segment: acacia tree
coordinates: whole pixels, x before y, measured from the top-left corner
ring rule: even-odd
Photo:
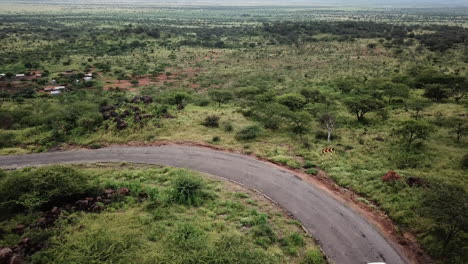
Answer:
[[[285,121],[284,114],[290,110],[285,106],[281,104],[274,102],[276,103],[261,103],[257,105],[251,109],[252,115],[254,119],[264,124],[265,128],[274,130],[278,129],[281,123]]]
[[[231,100],[233,97],[232,93],[230,91],[217,89],[218,90],[210,90],[208,93],[208,94],[212,100],[218,103],[218,107],[220,107],[222,103],[225,103]]]
[[[306,98],[303,95],[295,93],[289,93],[277,97],[276,100],[281,104],[287,106],[290,110],[295,111],[299,110],[303,108],[307,102]]]
[[[462,137],[468,134],[468,120],[460,117],[451,117],[447,119],[444,125],[449,128],[451,128],[451,132],[455,134],[456,138],[456,141],[459,142],[461,141]]]
[[[190,95],[184,92],[176,92],[173,96],[173,101],[177,106],[179,110],[184,109],[185,105],[185,101],[190,98]]]
[[[321,125],[326,129],[327,129],[327,141],[331,141],[331,139],[332,133],[335,128],[336,123],[335,120],[334,116],[329,113],[326,113],[322,115],[319,120]]]
[[[418,120],[422,111],[431,105],[431,101],[423,98],[415,98],[407,103],[407,108],[416,112],[414,116],[416,120]]]
[[[310,122],[312,121],[312,117],[308,112],[304,111],[287,111],[283,113],[283,117],[291,124],[293,133],[294,133],[301,136],[306,133],[309,129]]]
[[[388,103],[391,103],[394,98],[405,98],[409,96],[410,91],[409,87],[405,84],[401,83],[397,83],[387,82],[383,85],[382,84],[383,95],[388,97]]]
[[[433,126],[424,120],[408,120],[401,123],[399,127],[394,133],[399,136],[405,144],[408,151],[414,142],[418,140],[426,140],[430,135],[433,130]]]
[[[424,87],[425,91],[424,96],[436,102],[441,102],[445,99],[449,98],[450,92],[446,85],[440,84],[428,84]]]
[[[366,113],[376,111],[384,108],[384,105],[382,101],[373,97],[366,95],[356,95],[349,98],[345,101],[345,103],[351,113],[355,114],[359,122],[364,122],[365,118],[364,117]]]
[[[443,243],[438,246],[441,253],[441,255],[449,255],[455,251],[459,250],[463,250],[463,243],[454,243],[459,238],[465,236],[468,231],[468,196],[465,190],[459,186],[444,184],[439,184],[426,193],[423,197],[422,205],[420,209],[422,215],[433,220],[433,226],[430,233]]]

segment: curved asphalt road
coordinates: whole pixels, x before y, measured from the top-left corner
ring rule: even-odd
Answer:
[[[82,150],[9,156],[0,156],[0,168],[12,168],[59,163],[119,162],[128,162],[164,165],[185,168],[210,174],[236,181],[258,190],[266,195],[293,214],[320,243],[327,256],[336,264],[356,264],[372,262],[385,262],[389,264],[408,263],[389,242],[384,239],[364,218],[341,203],[322,190],[307,183],[290,173],[261,161],[243,155],[196,147],[178,146],[162,146],[160,147],[116,147],[93,150]]]

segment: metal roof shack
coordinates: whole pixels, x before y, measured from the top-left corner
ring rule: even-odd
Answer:
[[[26,77],[25,74],[16,74],[15,77],[18,78],[25,78]]]
[[[53,90],[56,91],[65,90],[65,86],[56,86],[58,87],[54,87]]]
[[[92,81],[92,77],[85,77],[83,78],[85,82],[87,82]]]
[[[51,91],[50,94],[52,95],[56,95],[61,94],[61,91]]]

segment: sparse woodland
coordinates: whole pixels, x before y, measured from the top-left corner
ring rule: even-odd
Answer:
[[[199,142],[255,154],[268,160],[313,174],[320,168],[336,183],[359,194],[363,202],[388,214],[401,233],[410,232],[438,263],[466,263],[468,239],[467,177],[468,161],[468,17],[462,11],[392,9],[385,12],[366,10],[263,9],[207,8],[203,13],[196,9],[120,9],[65,10],[2,11],[0,18],[0,74],[4,74],[0,80],[0,154],[18,154],[77,147],[100,148],[109,144],[144,143],[166,140]],[[223,205],[226,210],[238,210],[239,221],[256,221],[258,238],[247,240],[263,248],[281,247],[288,263],[319,263],[324,260],[315,249],[307,253],[302,238],[292,237],[279,241],[262,216],[238,209],[237,204]],[[96,234],[70,234],[68,239],[77,239],[76,246],[53,241],[49,250],[36,257],[46,264],[58,252],[80,246]],[[179,247],[195,247],[200,239],[207,239],[206,227],[186,225],[179,218],[174,235],[192,234],[194,239]],[[150,216],[140,204],[132,209],[145,214],[140,220],[124,214],[131,221],[146,221],[152,217],[167,220],[167,207]],[[264,263],[275,263],[276,259],[261,250],[247,252]],[[209,252],[223,246],[210,236],[210,244],[203,251],[209,264]],[[52,95],[43,89],[60,85],[67,87],[60,95]],[[119,241],[115,250],[128,250],[129,242]],[[322,155],[321,149],[334,147],[334,155]],[[2,189],[12,176],[0,176]],[[14,240],[0,235],[1,246]],[[1,198],[0,207],[10,210],[5,199]],[[383,177],[392,170],[399,177]],[[239,238],[233,238],[239,246],[246,247]],[[87,216],[81,220],[87,224],[93,219]],[[92,80],[84,81],[86,74],[92,74]],[[105,216],[97,216],[97,221],[105,222]],[[154,256],[163,260],[171,256],[162,255]],[[20,210],[32,209],[23,203]],[[156,226],[150,232],[161,232]],[[3,225],[12,225],[9,219]]]

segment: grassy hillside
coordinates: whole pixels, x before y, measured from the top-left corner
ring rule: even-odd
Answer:
[[[57,166],[8,172],[1,178],[2,190],[1,209],[9,212],[2,215],[0,245],[4,247],[18,245],[22,249],[17,253],[33,263],[223,263],[326,263],[311,238],[306,235],[298,222],[287,217],[285,213],[258,194],[230,183],[209,178],[181,169],[153,167],[142,167],[123,164],[109,165],[94,165],[63,167]],[[54,191],[46,186],[52,179],[60,181],[58,188],[71,190],[58,195],[51,195]],[[30,181],[34,188],[17,193],[18,188],[28,188],[27,186],[11,188],[18,178],[23,182]],[[33,197],[42,202],[33,205],[27,202]],[[69,182],[70,178],[82,177],[81,181]],[[24,199],[27,194],[30,198]]]

